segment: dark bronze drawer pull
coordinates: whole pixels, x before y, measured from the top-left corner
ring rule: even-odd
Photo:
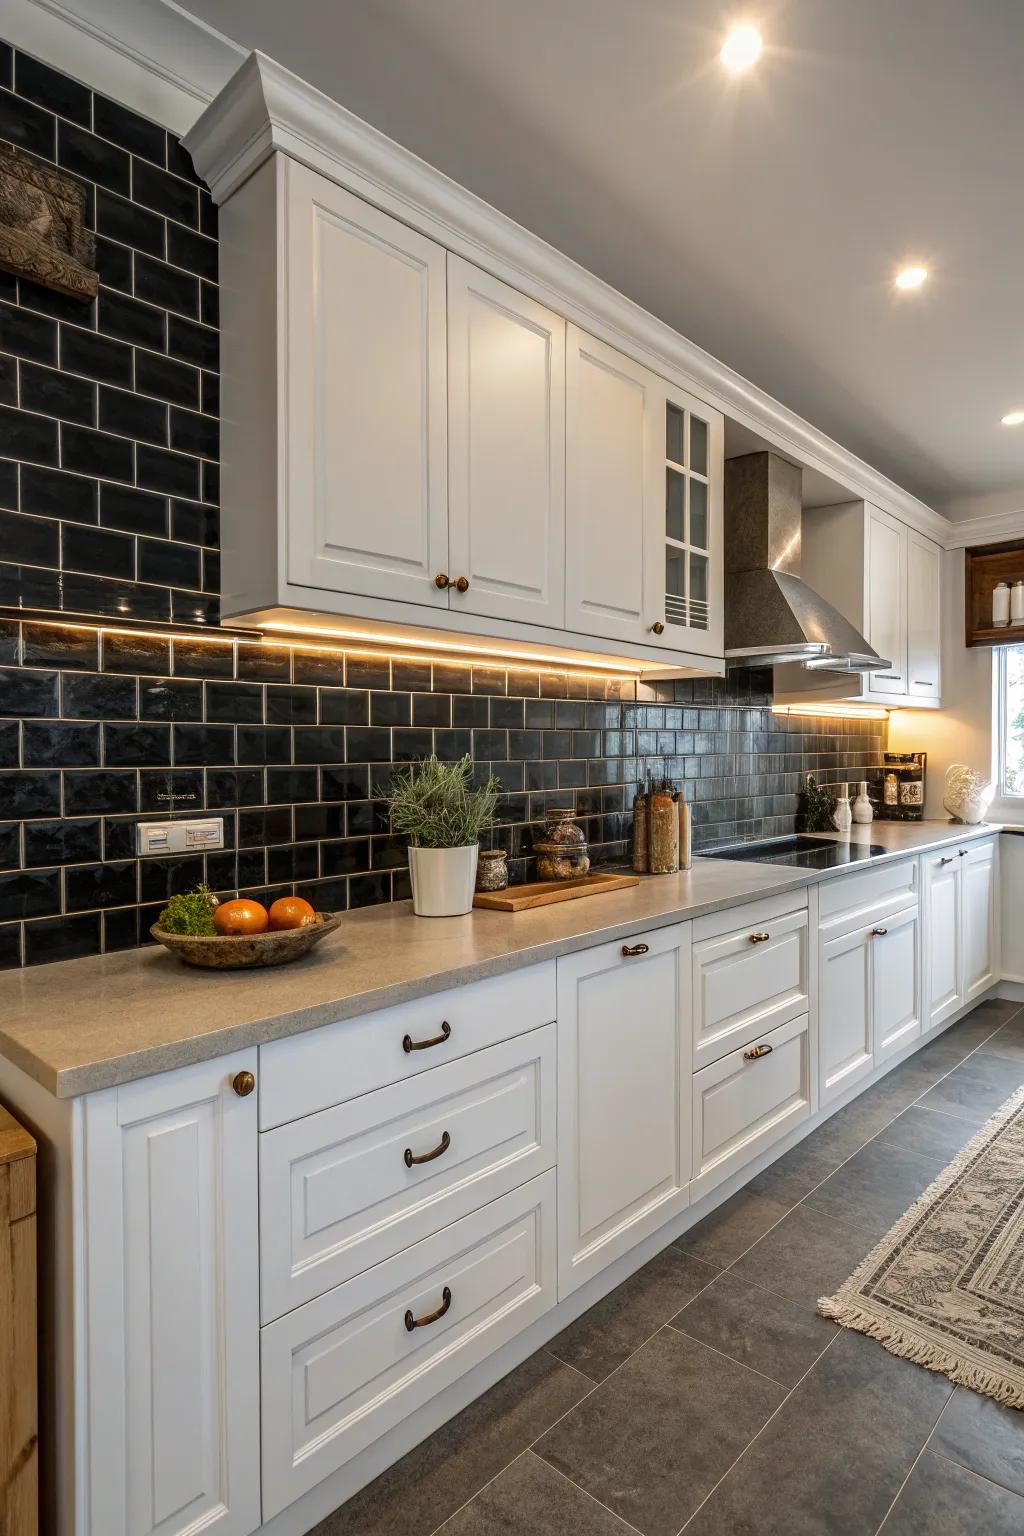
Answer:
[[[444,1130],[440,1143],[432,1150],[424,1154],[416,1155],[407,1147],[404,1152],[404,1159],[406,1166],[410,1168],[416,1165],[427,1163],[439,1157],[448,1150],[451,1142],[450,1134]]]
[[[942,856],[939,861],[940,866],[944,866],[953,862],[953,856]]]
[[[959,857],[963,857],[967,856],[968,850],[964,849],[960,849],[958,852]]]
[[[744,1052],[744,1060],[752,1061],[759,1059],[772,1053],[774,1047],[769,1043],[762,1043]]]
[[[442,1304],[435,1310],[417,1319],[410,1309],[405,1312],[404,1319],[406,1329],[411,1332],[418,1328],[428,1326],[443,1317],[450,1308],[452,1300],[452,1294],[450,1288],[445,1286],[442,1292]]]
[[[752,944],[757,944],[768,941],[771,938],[769,932],[760,931],[751,934],[748,941]]]
[[[410,1035],[405,1035],[402,1043],[404,1052],[408,1053],[433,1047],[444,1043],[451,1035],[451,1027],[447,1021],[442,1022],[442,1032],[438,1035],[422,1041],[413,1041]]]
[[[871,936],[885,936],[888,931],[886,927],[876,927],[871,930]]]
[[[649,952],[649,946],[644,943],[638,943],[634,945],[623,945],[621,951],[623,957],[631,957],[643,955]]]

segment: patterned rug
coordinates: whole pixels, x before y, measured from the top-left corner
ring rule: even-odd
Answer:
[[[995,1114],[889,1232],[835,1295],[818,1301],[820,1314],[879,1340],[891,1353],[911,1360],[1011,1406],[1024,1410],[1024,1087]]]

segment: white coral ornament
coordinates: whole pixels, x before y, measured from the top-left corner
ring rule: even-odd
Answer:
[[[995,793],[995,785],[976,771],[963,764],[951,764],[945,775],[943,806],[954,821],[973,825],[982,822]]]

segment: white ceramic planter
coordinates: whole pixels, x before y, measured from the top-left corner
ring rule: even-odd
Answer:
[[[414,912],[421,917],[441,917],[466,914],[472,909],[478,858],[479,844],[464,847],[437,849],[412,847],[408,850]]]

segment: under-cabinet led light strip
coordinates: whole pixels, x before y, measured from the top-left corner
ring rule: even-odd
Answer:
[[[822,717],[844,719],[886,720],[893,711],[875,706],[867,706],[828,704],[823,703],[819,705],[772,705],[772,713],[779,715],[791,715],[801,717]]]

